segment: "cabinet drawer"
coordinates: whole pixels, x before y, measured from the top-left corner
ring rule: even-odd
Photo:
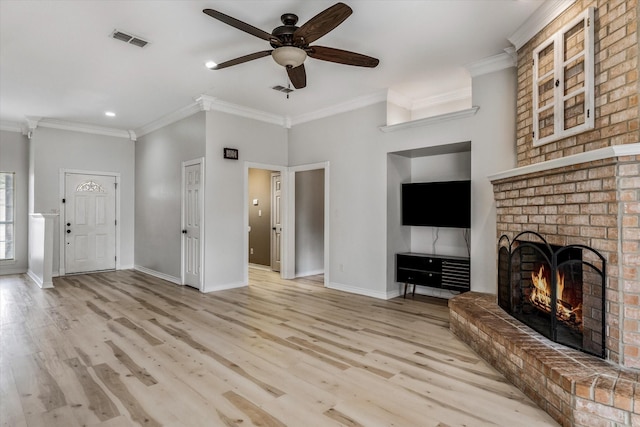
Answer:
[[[397,268],[402,268],[415,269],[439,272],[441,268],[442,263],[442,259],[425,256],[417,256],[403,255],[397,254]]]
[[[413,269],[397,268],[397,275],[396,279],[398,282],[402,282],[420,285],[424,285],[434,287],[441,287],[441,274],[434,272],[421,271]]]

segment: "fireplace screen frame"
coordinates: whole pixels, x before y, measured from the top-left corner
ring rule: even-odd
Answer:
[[[498,305],[519,321],[524,321],[516,315],[517,309],[514,305],[514,294],[520,293],[519,298],[523,300],[521,285],[523,278],[515,279],[521,273],[520,266],[525,249],[532,251],[549,266],[550,291],[551,295],[548,331],[544,327],[528,324],[528,326],[555,342],[605,359],[606,342],[605,331],[606,320],[605,299],[606,262],[604,256],[594,249],[585,245],[575,244],[553,248],[539,233],[531,231],[522,231],[511,240],[506,234],[501,236],[498,242]],[[583,269],[588,268],[590,278],[589,285],[598,287],[595,292],[600,296],[599,318],[600,336],[597,343],[601,347],[597,350],[584,345],[576,345],[558,337],[557,296],[557,284],[558,272],[566,268],[580,265]],[[584,255],[577,259],[567,259],[567,254],[578,249]],[[513,270],[517,267],[518,271]]]

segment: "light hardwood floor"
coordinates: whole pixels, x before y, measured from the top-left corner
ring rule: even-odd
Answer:
[[[3,426],[102,426],[334,426],[554,426],[554,421],[448,331],[448,309],[443,301],[426,299],[385,301],[326,289],[313,278],[286,282],[271,272],[252,270],[249,287],[206,294],[133,271],[123,271],[55,278],[55,289],[41,290],[25,276],[0,276],[1,349],[0,354],[0,416]]]

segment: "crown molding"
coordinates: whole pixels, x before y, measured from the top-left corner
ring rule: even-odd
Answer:
[[[354,110],[378,103],[387,101],[387,90],[383,90],[372,94],[356,98],[346,102],[312,112],[296,116],[291,118],[291,126],[296,125],[346,112]]]
[[[411,128],[428,126],[454,120],[459,120],[465,118],[474,116],[480,108],[474,105],[474,107],[456,112],[439,115],[392,125],[378,127],[382,132],[387,133]]]
[[[466,66],[470,73],[472,78],[509,68],[515,67],[517,63],[512,49],[505,49],[505,52],[471,63]]]
[[[387,90],[387,102],[389,102],[400,107],[408,110],[412,110],[414,101],[411,98],[391,89]]]
[[[38,127],[72,131],[100,135],[122,138],[129,139],[132,141],[136,141],[136,135],[134,131],[99,126],[47,118],[40,118],[28,117],[27,120],[30,132],[34,130]]]
[[[464,100],[471,99],[472,93],[471,87],[467,87],[459,90],[454,91],[425,98],[414,100],[412,104],[412,110],[417,110],[426,108],[451,102]]]
[[[205,111],[200,103],[195,102],[188,105],[151,122],[136,129],[135,128],[135,133],[139,138],[154,131],[169,125],[202,111]]]
[[[0,121],[0,130],[4,131],[21,133],[26,136],[28,130],[24,124],[19,122],[5,121]]]
[[[546,26],[554,20],[567,9],[577,1],[575,0],[556,0],[552,1],[545,1],[517,31],[507,38],[515,47],[518,50],[538,33]]]
[[[195,101],[201,105],[204,111],[209,111],[213,110],[227,113],[260,121],[285,127],[287,127],[288,120],[285,116],[277,115],[260,110],[239,105],[224,101],[217,98],[206,95],[202,95]]]

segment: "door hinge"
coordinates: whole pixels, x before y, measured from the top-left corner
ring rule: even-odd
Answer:
[[[114,183],[114,188],[117,189],[117,187],[118,183]]]
[[[535,132],[536,131],[532,132],[532,137],[535,138]]]
[[[66,200],[64,197],[62,200],[63,205],[65,202],[66,204]]]
[[[117,256],[114,256],[114,261],[117,261]]]
[[[590,116],[590,109],[587,109],[587,118],[591,117]]]
[[[117,227],[117,220],[115,220],[114,223]]]

